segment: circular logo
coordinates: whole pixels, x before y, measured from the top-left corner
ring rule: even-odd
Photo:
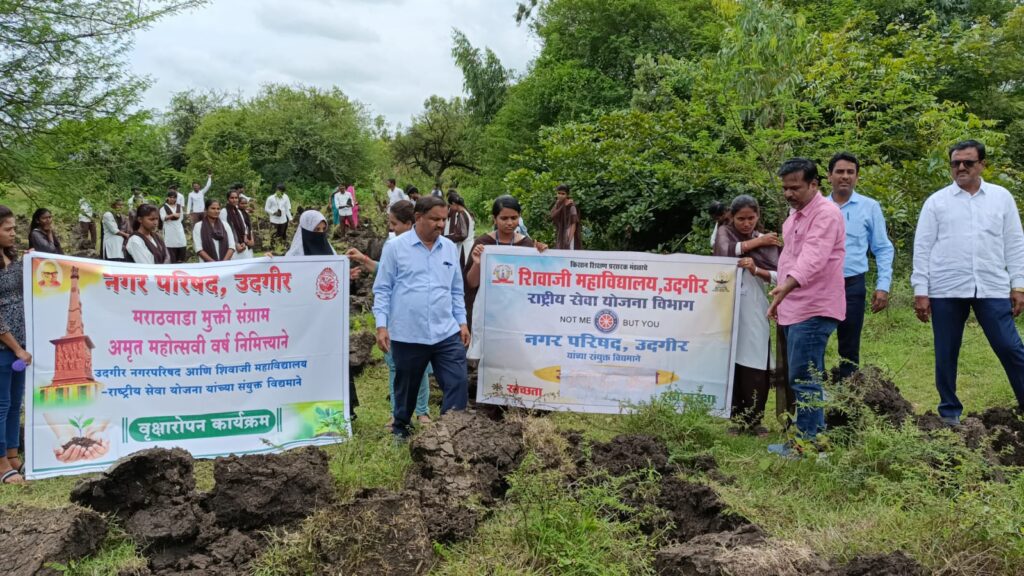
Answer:
[[[607,334],[616,330],[618,326],[619,320],[617,314],[613,311],[609,309],[599,311],[595,316],[594,321],[595,328],[600,332]]]
[[[332,300],[337,296],[339,283],[337,274],[329,268],[324,268],[316,280],[317,293],[317,297],[322,300]]]

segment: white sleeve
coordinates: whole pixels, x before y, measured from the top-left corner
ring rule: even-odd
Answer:
[[[1004,260],[1011,282],[1011,288],[1024,288],[1024,231],[1022,227],[1020,215],[1013,195],[1007,194],[1007,206],[1003,212],[1004,224],[1003,236],[1004,248]]]
[[[134,235],[129,238],[126,246],[126,250],[130,255],[135,263],[150,263],[152,255],[144,244],[143,240],[139,237]]]
[[[286,195],[284,195],[283,198],[284,209],[283,210],[284,215],[286,216],[288,221],[292,220],[291,206],[290,202],[290,198]]]
[[[103,214],[102,221],[102,225],[106,234],[116,235],[121,231],[118,227],[113,215],[110,211]]]
[[[199,192],[199,194],[204,195],[211,188],[212,182],[212,176],[208,176],[208,179],[206,185]]]
[[[925,202],[920,214],[914,240],[913,261],[913,269],[911,277],[911,282],[915,296],[928,296],[930,273],[930,256],[937,238],[937,224],[934,212],[934,195]]]
[[[194,245],[194,249],[197,255],[202,251],[202,242],[201,229],[205,222],[199,221],[193,228],[192,233],[192,237]]]
[[[276,210],[277,209],[272,206],[272,202],[275,197],[273,194],[269,196],[265,202],[265,208],[264,206],[265,212],[269,215],[273,215]]]
[[[742,242],[737,242],[735,248],[735,255],[738,257],[742,255]]]

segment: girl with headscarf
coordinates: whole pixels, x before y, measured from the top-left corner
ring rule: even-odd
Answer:
[[[159,209],[155,206],[148,204],[144,204],[136,210],[135,218],[132,223],[133,233],[129,238],[126,245],[127,256],[130,261],[141,264],[165,264],[171,261],[167,247],[157,231],[160,222]]]
[[[29,244],[30,248],[37,252],[51,253],[56,254],[63,254],[61,244],[52,226],[53,219],[50,210],[43,208],[39,208],[33,214],[30,225]]]
[[[205,199],[205,209],[202,219],[194,225],[192,233],[194,248],[197,254],[203,262],[227,261],[231,259],[234,254],[234,247],[238,244],[234,232],[230,226],[225,226],[220,218],[221,206],[219,201],[215,199]]]
[[[741,288],[732,407],[733,416],[739,422],[742,432],[760,434],[768,431],[760,426],[770,385],[769,372],[772,364],[770,350],[770,326],[767,316],[769,304],[766,294],[766,283],[775,284],[780,242],[776,234],[762,234],[757,229],[760,216],[759,204],[752,196],[742,195],[733,200],[730,210],[732,220],[718,227],[712,255],[739,258],[738,265],[743,276]]]
[[[285,256],[297,256],[332,255],[336,254],[328,239],[326,218],[318,210],[308,210],[300,214],[298,228],[294,235],[290,249],[286,252]]]

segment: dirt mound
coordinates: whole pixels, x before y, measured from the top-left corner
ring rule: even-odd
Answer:
[[[321,574],[372,574],[386,576],[416,576],[427,573],[434,564],[433,548],[428,533],[427,521],[419,504],[417,494],[408,492],[397,493],[374,490],[365,490],[358,494],[352,502],[324,511],[311,522],[315,527],[312,536],[310,553],[315,556]]]
[[[920,564],[900,550],[889,554],[857,557],[845,565],[838,568],[832,572],[831,576],[926,576],[929,572]]]
[[[245,573],[250,562],[265,546],[268,529],[301,519],[312,513],[314,506],[333,502],[334,494],[325,454],[317,448],[309,447],[277,455],[255,455],[217,459],[214,463],[215,489],[207,495],[195,491],[192,458],[185,450],[150,449],[126,457],[98,478],[83,481],[72,492],[72,500],[98,511],[116,514],[131,537],[142,546],[153,575],[201,574],[208,576],[225,576]]]
[[[206,502],[208,509],[215,514],[218,524],[225,527],[247,530],[291,523],[309,516],[316,508],[332,504],[335,497],[334,488],[329,470],[329,459],[326,453],[315,447],[306,447],[277,454],[238,456],[217,459],[214,463],[215,486]]]
[[[410,448],[414,464],[406,480],[406,487],[419,495],[432,539],[446,543],[466,538],[474,533],[481,514],[479,507],[469,508],[469,502],[476,501],[485,508],[504,496],[508,487],[505,477],[517,467],[524,453],[522,426],[515,422],[491,420],[473,412],[460,411],[448,413],[413,439]]]
[[[637,471],[651,468],[663,474],[670,472],[669,465],[669,455],[667,447],[654,437],[650,436],[634,434],[617,436],[607,443],[594,443],[591,447],[591,461],[594,466],[606,470],[611,476],[622,476]]]
[[[743,516],[726,511],[725,504],[711,487],[687,481],[674,476],[665,476],[662,480],[659,493],[656,499],[657,507],[668,512],[667,519],[671,523],[664,537],[672,542],[685,542],[701,535],[738,530],[744,530],[753,525]],[[663,526],[651,526],[656,529]]]
[[[350,334],[350,350],[349,363],[350,367],[359,367],[364,366],[370,363],[372,358],[372,351],[376,343],[376,337],[374,333],[365,331],[352,331]]]
[[[846,397],[845,408],[839,411],[828,410],[827,420],[830,427],[844,426],[848,424],[851,416],[857,414],[861,406],[865,406],[877,415],[884,417],[893,426],[898,427],[914,415],[912,404],[902,396],[898,387],[878,367],[867,366],[848,377],[842,385],[842,395]]]
[[[767,540],[762,532],[755,527],[748,525],[734,531],[703,535],[688,542],[662,548],[656,552],[655,566],[657,573],[661,576],[806,576],[827,574],[829,564],[810,550],[791,543]]]
[[[914,416],[915,425],[922,431],[928,433],[944,429],[948,427],[938,414],[933,411],[929,411],[922,415]]]
[[[46,567],[49,563],[64,564],[96,553],[107,534],[107,522],[99,513],[76,506],[57,509],[44,509],[20,506],[4,508],[0,513],[0,562],[4,567],[3,573],[9,576],[56,576],[62,572]]]
[[[104,513],[113,513],[124,519],[140,509],[161,505],[179,503],[195,489],[192,457],[187,451],[180,449],[166,449],[154,448],[141,451],[119,460],[101,476],[81,482],[71,492],[71,501]]]
[[[1006,466],[1024,466],[1024,423],[1018,411],[1006,408],[991,408],[980,413],[972,413],[962,420],[959,426],[951,429],[963,437],[966,446],[973,449],[983,449],[990,461]],[[949,428],[936,413],[930,411],[915,418],[917,427],[926,433],[930,433]]]

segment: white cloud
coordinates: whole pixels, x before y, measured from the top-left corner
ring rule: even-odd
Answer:
[[[514,21],[515,0],[217,0],[209,6],[164,20],[138,35],[129,63],[135,73],[150,76],[156,81],[143,100],[144,107],[164,109],[174,91],[210,89],[252,95],[266,82],[299,83],[323,87],[335,85],[393,123],[408,124],[409,117],[421,109],[423,100],[434,93],[447,97],[462,93],[462,76],[450,56],[452,28],[461,29],[475,46],[490,46],[506,66],[522,71],[537,52],[536,40]]]

